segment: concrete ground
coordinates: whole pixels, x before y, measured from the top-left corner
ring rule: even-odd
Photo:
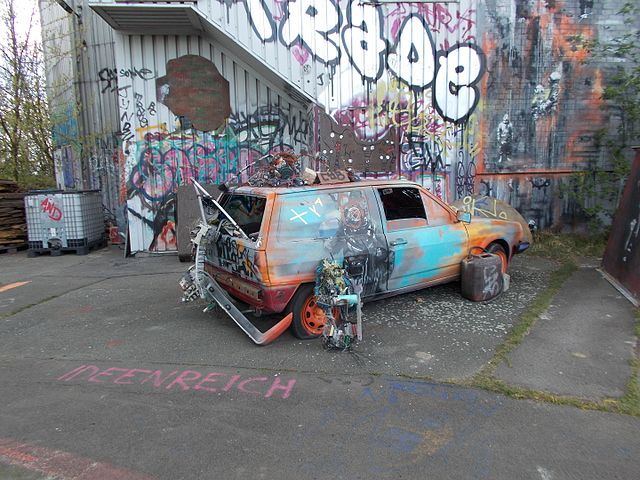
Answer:
[[[565,283],[548,309],[541,317],[522,345],[508,356],[508,361],[497,368],[496,376],[507,383],[545,392],[594,400],[599,400],[609,397],[621,397],[632,372],[630,361],[633,356],[637,340],[633,335],[634,321],[633,307],[596,269],[598,263],[587,261],[581,264],[578,269]]]
[[[364,341],[353,354],[323,351],[318,341],[301,342],[287,333],[266,347],[256,347],[231,320],[217,312],[203,313],[201,304],[180,304],[177,282],[186,267],[173,256],[125,258],[113,247],[83,256],[25,258],[24,254],[0,255],[0,290],[0,297],[0,478],[122,479],[277,478],[542,478],[635,478],[640,464],[640,418],[512,399],[483,391],[443,384],[437,381],[470,378],[484,366],[510,329],[547,284],[555,264],[529,255],[517,258],[512,265],[511,289],[491,303],[476,304],[460,298],[458,285],[452,284],[365,305]],[[501,377],[515,384],[577,396],[617,396],[624,390],[633,353],[633,313],[624,299],[593,278],[593,267],[578,270],[561,291],[546,317],[562,319],[552,309],[592,300],[596,303],[574,312],[565,329],[548,331],[543,317],[510,359],[511,367],[499,367]],[[575,323],[595,312],[601,317],[611,313],[619,321]],[[588,331],[601,335],[601,341],[581,340]],[[590,360],[572,370],[566,365],[575,360]],[[567,374],[557,381],[557,369]],[[564,338],[558,345],[549,341]]]

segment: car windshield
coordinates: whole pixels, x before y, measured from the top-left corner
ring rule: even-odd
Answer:
[[[261,226],[266,203],[266,199],[262,197],[238,194],[225,194],[221,200],[221,205],[225,210],[237,223],[244,232],[250,237],[255,236],[259,233]]]

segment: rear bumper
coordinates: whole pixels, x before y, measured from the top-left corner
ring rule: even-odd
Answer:
[[[280,313],[285,309],[298,287],[297,285],[291,285],[274,287],[270,287],[246,280],[216,267],[208,263],[205,263],[205,271],[210,275],[229,293],[243,302],[266,313]]]

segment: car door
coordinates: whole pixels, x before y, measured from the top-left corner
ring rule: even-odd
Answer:
[[[468,245],[468,235],[463,222],[458,222],[452,212],[441,204],[427,192],[415,185],[377,188],[377,193],[381,202],[384,218],[383,223],[390,251],[390,268],[387,285],[389,291],[428,285],[454,279],[459,275],[461,261],[467,253]]]
[[[280,196],[273,221],[275,238],[268,245],[268,263],[273,281],[284,283],[305,283],[315,281],[316,270],[321,259],[332,259],[345,268],[356,290],[365,297],[386,289],[388,254],[385,236],[380,227],[380,222],[376,200],[371,189],[351,186],[346,188],[294,193]]]

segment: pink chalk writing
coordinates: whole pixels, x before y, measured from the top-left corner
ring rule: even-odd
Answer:
[[[284,379],[280,377],[246,377],[236,374],[229,374],[218,372],[202,372],[195,370],[175,370],[168,373],[158,370],[113,367],[101,368],[95,365],[81,365],[59,377],[59,381],[68,382],[72,380],[100,384],[131,385],[142,385],[146,384],[162,391],[186,391],[190,390],[216,393],[234,391],[245,394],[267,398],[278,398],[287,399],[291,395],[297,379]]]

